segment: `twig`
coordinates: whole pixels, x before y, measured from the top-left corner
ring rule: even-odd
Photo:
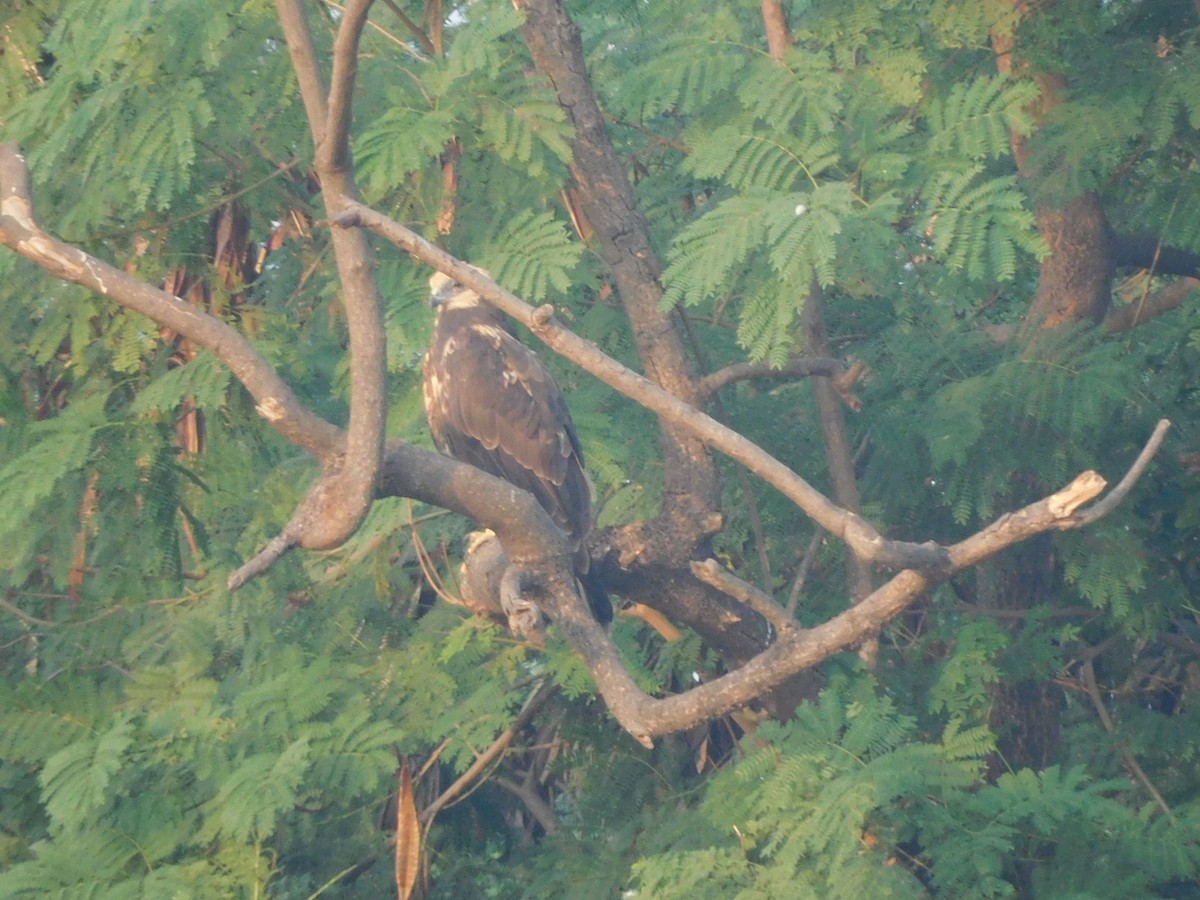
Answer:
[[[816,558],[817,553],[825,537],[825,533],[818,528],[810,540],[790,589],[785,609],[788,616],[794,618],[800,596]]]
[[[252,558],[230,574],[226,583],[227,591],[235,591],[268,569],[297,544],[297,539],[285,529],[281,533],[270,539],[264,547]]]
[[[785,379],[815,376],[835,377],[845,371],[845,364],[836,358],[820,356],[796,356],[777,367],[765,362],[746,362],[733,364],[714,371],[699,379],[699,391],[707,396],[733,383],[758,378]]]
[[[744,467],[738,466],[735,471],[743,498],[760,567],[761,586],[764,591],[769,591],[773,582],[772,570],[767,538],[758,501],[748,473]],[[676,308],[677,317],[681,321],[694,357],[701,371],[709,371],[707,355],[689,316],[682,308]],[[716,419],[726,426],[730,426],[730,417],[719,392],[712,392],[711,397]],[[702,394],[704,378],[700,378],[698,385]]]
[[[517,782],[504,776],[497,776],[492,780],[499,786],[515,796],[521,801],[541,826],[546,835],[552,836],[557,833],[558,823],[553,807],[548,803],[529,785]]]
[[[483,751],[465,772],[420,813],[420,823],[426,827],[441,810],[454,801],[490,766],[502,755],[518,734],[541,708],[558,690],[558,686],[546,679],[536,688],[511,726],[499,735],[487,749]]]
[[[748,605],[763,616],[782,634],[798,631],[796,623],[770,595],[730,573],[713,558],[702,561],[693,561],[690,568],[699,580]]]
[[[1097,684],[1094,671],[1093,661],[1090,657],[1080,667],[1080,672],[1086,691],[1090,698],[1103,727],[1111,735],[1116,736],[1116,725],[1105,705]],[[1169,820],[1175,826],[1177,821],[1172,811],[1159,791],[1149,778],[1136,759],[1122,741],[1117,741],[1116,746],[1127,767],[1135,776]]]
[[[1171,424],[1169,420],[1163,418],[1157,424],[1149,440],[1123,479],[1103,499],[1075,517],[1078,524],[1071,527],[1077,527],[1089,525],[1110,512],[1119,504],[1132,489],[1155,455],[1163,442]]]
[[[383,0],[384,4],[391,10],[404,25],[425,51],[432,57],[437,55],[437,50],[432,41],[422,28],[414,21],[392,0]],[[430,61],[414,53],[415,57],[425,62]]]

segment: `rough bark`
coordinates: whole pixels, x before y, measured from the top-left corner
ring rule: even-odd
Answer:
[[[1060,205],[1040,204],[1036,210],[1039,229],[1050,251],[1040,267],[1038,286],[1019,332],[1024,341],[1033,341],[1044,331],[1079,322],[1101,323],[1111,303],[1113,268],[1109,256],[1109,229],[1101,199],[1093,192],[1086,192]],[[1029,677],[1017,682],[1004,681],[994,689],[991,726],[998,733],[998,755],[989,763],[989,774],[995,778],[1009,768],[1043,768],[1053,762],[1060,744],[1061,692],[1047,679]],[[988,606],[1021,614],[1039,603],[1052,603],[1056,576],[1051,544],[1040,540],[998,557],[978,574]],[[1067,85],[1063,76],[1033,70],[1021,59],[1016,24],[1026,16],[1043,14],[1053,0],[1034,13],[1024,0],[1013,0],[1015,19],[992,31],[992,43],[1000,73],[1018,72],[1037,81],[1041,91],[1034,117],[1039,124],[1060,101]],[[1039,174],[1031,162],[1026,137],[1014,131],[1010,138],[1018,171],[1037,195]],[[1019,497],[1038,493],[1043,485],[1022,483],[1016,478],[1012,496]],[[1009,628],[1016,634],[1021,618],[1014,618]]]
[[[1102,203],[1096,193],[1088,192],[1068,202],[1062,208],[1038,207],[1037,214],[1039,228],[1051,252],[1042,264],[1037,289],[1026,318],[1026,333],[1036,329],[1048,330],[1073,322],[1101,323],[1111,304],[1113,268],[1109,258],[1108,227]]]
[[[703,400],[682,338],[667,312],[662,311],[661,262],[651,243],[648,224],[637,203],[624,166],[612,144],[585,65],[579,28],[568,16],[560,0],[521,0],[517,5],[527,13],[523,33],[538,71],[549,78],[575,131],[570,169],[583,213],[595,232],[596,242],[614,277],[647,377],[687,403],[699,407]],[[666,500],[664,512],[680,527],[717,508],[719,485],[714,460],[702,443],[668,423],[663,426]]]
[[[997,751],[988,761],[989,774],[994,778],[1006,772],[1029,768],[1040,770],[1054,763],[1060,748],[1061,711],[1063,704],[1063,690],[1047,678],[1025,673],[1015,680],[1005,679],[994,689],[989,724],[997,737]],[[977,570],[980,599],[989,607],[1016,614],[1008,620],[1020,623],[1024,615],[1037,605],[1053,604],[1055,583],[1060,577],[1056,570],[1051,542],[1043,535],[1018,547],[1011,548]],[[1013,632],[1020,632],[1021,624],[1013,624]]]

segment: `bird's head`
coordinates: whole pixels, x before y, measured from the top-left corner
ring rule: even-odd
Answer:
[[[477,307],[483,302],[476,292],[457,281],[451,276],[439,271],[434,274],[429,280],[431,305],[439,311],[444,308],[461,309]],[[479,272],[490,277],[486,270],[472,266]]]

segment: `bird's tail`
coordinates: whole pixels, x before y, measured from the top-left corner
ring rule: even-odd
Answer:
[[[595,619],[602,625],[607,625],[612,622],[614,616],[613,607],[602,580],[596,567],[590,566],[578,578],[591,611]]]

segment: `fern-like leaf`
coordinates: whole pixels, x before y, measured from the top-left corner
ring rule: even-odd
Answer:
[[[542,302],[553,291],[563,294],[570,290],[572,272],[578,264],[584,247],[572,239],[567,227],[550,212],[536,213],[528,210],[519,213],[501,226],[494,238],[488,241],[479,257],[480,262],[489,269],[497,280],[532,302]]]

